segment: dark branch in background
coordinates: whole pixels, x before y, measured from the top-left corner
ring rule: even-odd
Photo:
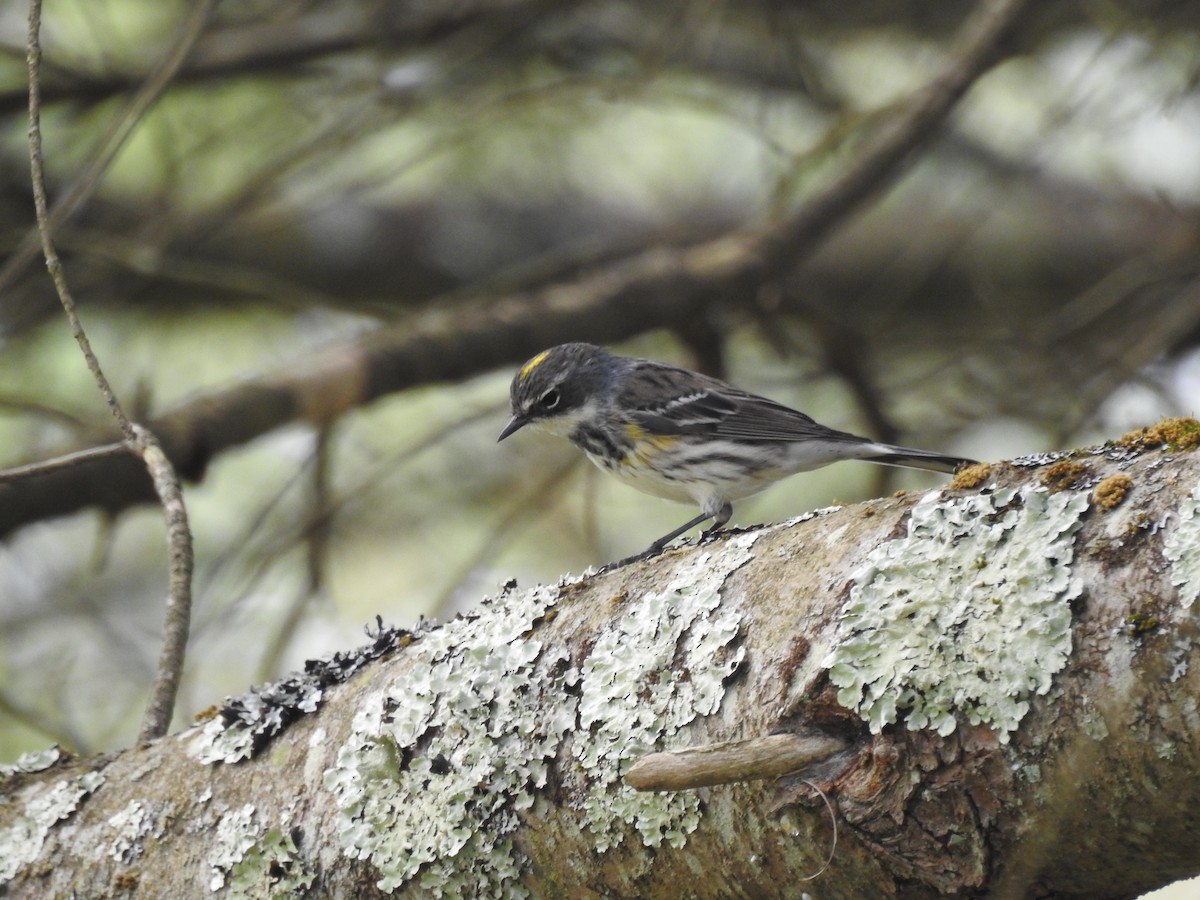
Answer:
[[[423,384],[456,380],[523,360],[544,347],[576,337],[610,343],[703,314],[710,306],[731,301],[752,304],[759,288],[791,270],[858,207],[897,174],[912,152],[930,139],[974,80],[1000,55],[1003,39],[1030,0],[992,0],[981,4],[962,26],[956,52],[940,75],[913,96],[873,138],[867,139],[839,176],[788,219],[687,247],[655,248],[545,288],[461,304],[408,319],[356,340],[327,348],[300,365],[187,403],[151,422],[171,460],[185,477],[199,480],[215,455],[298,420],[322,424],[385,395]],[[95,506],[114,512],[154,498],[150,483],[135,461],[118,459],[96,461],[0,487],[0,536],[30,522]]]
[[[79,317],[53,243],[51,218],[46,198],[40,122],[39,72],[41,60],[40,35],[42,0],[31,0],[27,41],[29,92],[29,127],[28,136],[32,185],[40,244],[52,280],[86,364],[124,436],[126,446],[140,457],[163,507],[167,525],[170,558],[168,600],[158,669],[139,738],[146,741],[165,735],[169,729],[185,657],[190,616],[193,557],[192,541],[178,476],[154,435],[147,429],[128,420],[91,347]],[[110,150],[113,155],[137,119],[132,108],[124,120],[126,127],[117,127]],[[77,182],[94,184],[103,170],[102,166]]]
[[[908,100],[892,116],[883,118],[879,132],[855,155],[831,185],[810,200],[799,212],[781,225],[767,228],[759,241],[766,266],[777,269],[787,257],[796,263],[797,249],[801,255],[814,249],[817,243],[831,232],[830,224],[840,222],[859,205],[901,172],[903,162],[916,150],[933,139],[946,118],[973,83],[987,71],[1003,53],[1003,45],[1021,13],[1030,5],[1029,0],[987,0],[975,8],[957,34],[946,68]]]
[[[85,204],[95,191],[111,163],[147,113],[169,86],[204,28],[217,0],[201,0],[185,22],[180,35],[130,100],[128,106],[114,120],[112,125],[89,154],[80,172],[49,214],[44,230],[52,236],[59,226]],[[2,296],[35,256],[39,248],[39,234],[44,228],[40,222],[22,240],[0,269],[0,296]]]

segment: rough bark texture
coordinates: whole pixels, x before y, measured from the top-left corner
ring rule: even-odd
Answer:
[[[208,723],[111,757],[70,760],[8,777],[0,797],[0,874],[7,897],[196,896],[202,886],[233,897],[490,895],[672,897],[835,897],[1030,896],[1129,897],[1200,870],[1200,740],[1197,599],[1200,585],[1200,456],[1189,450],[1196,426],[1187,425],[1074,456],[1022,460],[963,475],[948,490],[881,500],[730,536],[619,570],[523,592],[511,587],[467,618],[410,633],[382,628],[369,649],[314,665],[306,675],[229,703]],[[846,748],[794,775],[679,792],[637,793],[621,777],[643,754],[786,732],[831,736]],[[825,790],[836,812],[838,839],[832,864],[812,882],[831,846],[833,821],[809,781]]]

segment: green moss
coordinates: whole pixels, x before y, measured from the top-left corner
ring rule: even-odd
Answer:
[[[1147,612],[1135,612],[1125,617],[1123,621],[1127,631],[1134,636],[1142,636],[1155,630],[1159,627],[1160,622],[1157,616]]]
[[[1200,446],[1200,421],[1187,417],[1177,417],[1163,420],[1153,425],[1127,433],[1117,443],[1122,446],[1137,450],[1144,450],[1163,447],[1172,452],[1185,452],[1193,450]]]

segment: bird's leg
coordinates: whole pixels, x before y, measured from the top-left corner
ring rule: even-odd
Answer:
[[[702,538],[711,536],[719,532],[731,518],[733,508],[731,502],[725,502],[714,516],[712,524],[702,532]]]
[[[644,551],[611,564],[609,568],[616,568],[657,555],[672,541],[686,532],[710,519],[714,520],[712,524],[702,532],[702,537],[712,535],[721,529],[728,521],[732,514],[732,503],[726,502],[715,514],[704,512],[697,516],[678,528],[656,540]]]

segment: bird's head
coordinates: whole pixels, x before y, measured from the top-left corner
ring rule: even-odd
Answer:
[[[567,436],[593,411],[598,397],[609,388],[617,370],[617,359],[602,348],[588,343],[569,343],[556,346],[536,355],[523,365],[514,377],[510,389],[512,417],[497,439],[503,440],[528,424],[560,436]]]

